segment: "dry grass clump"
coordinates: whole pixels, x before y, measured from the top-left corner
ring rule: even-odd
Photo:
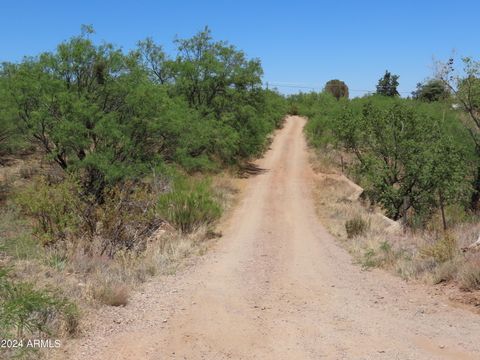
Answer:
[[[19,175],[21,179],[26,180],[33,178],[38,172],[38,167],[31,165],[24,164],[26,165],[21,166],[19,170]]]
[[[126,284],[110,282],[106,282],[103,284],[97,284],[93,289],[93,295],[94,299],[106,305],[113,306],[127,306],[130,290]]]
[[[316,150],[314,154],[313,151],[310,156],[310,162],[315,172],[323,173],[325,174],[338,173],[338,168],[337,163],[341,156],[333,149],[329,149],[329,151],[320,151]]]
[[[126,306],[132,293],[143,283],[152,277],[158,275],[168,275],[173,274],[186,264],[186,260],[192,256],[204,254],[208,245],[207,239],[208,227],[202,227],[189,234],[183,234],[170,228],[157,230],[147,241],[145,250],[139,253],[133,253],[127,250],[118,251],[113,258],[105,255],[93,256],[77,251],[69,256],[63,269],[57,267],[55,275],[59,278],[73,274],[78,277],[78,281],[65,290],[73,297],[80,298],[84,302],[91,305],[100,304],[112,306]]]
[[[188,234],[195,230],[200,226],[206,224],[211,224],[221,216],[222,209],[217,202],[208,182],[203,181],[198,183],[183,185],[176,185],[173,191],[163,194],[159,197],[157,207],[160,214],[171,224],[184,233]]]
[[[424,257],[428,258],[429,257],[433,258],[437,263],[443,263],[447,261],[452,260],[459,252],[459,251],[456,239],[450,234],[446,234],[434,243],[430,245],[423,246],[420,250],[420,254]]]
[[[332,234],[343,240],[344,244],[354,257],[357,262],[361,264],[363,268],[382,267],[392,268],[400,258],[406,256],[405,251],[398,246],[397,241],[401,233],[396,223],[390,221],[378,213],[371,212],[364,208],[359,200],[354,199],[358,194],[357,188],[352,187],[347,179],[339,175],[333,174],[318,177],[318,185],[315,191],[317,210],[322,222]]]
[[[463,290],[472,291],[476,290],[480,290],[480,253],[476,253],[470,258],[468,262],[464,264],[464,265],[459,272],[458,277],[460,286]]]
[[[357,255],[357,261],[361,264],[363,269],[367,269],[376,267],[389,268],[394,268],[399,258],[402,257],[403,253],[400,249],[394,249],[391,243],[384,239],[384,241],[365,247],[361,253]]]
[[[361,216],[357,216],[351,219],[350,219],[345,222],[345,227],[347,235],[347,238],[351,239],[351,238],[364,235],[370,227],[370,223],[362,217]]]
[[[222,175],[215,177],[212,181],[212,188],[215,197],[217,201],[220,205],[224,211],[228,211],[232,207],[234,206],[238,195],[240,190],[239,189],[238,179],[235,179],[228,175]]]
[[[439,283],[452,281],[456,279],[458,274],[459,268],[461,266],[461,262],[454,260],[443,262],[435,266],[432,277],[432,282],[435,284],[439,284]]]

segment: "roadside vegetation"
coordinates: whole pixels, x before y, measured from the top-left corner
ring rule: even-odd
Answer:
[[[213,229],[214,224],[233,197],[236,189],[225,173],[235,174],[266,149],[271,131],[281,126],[287,103],[280,94],[261,88],[262,70],[259,59],[248,59],[244,53],[226,42],[213,40],[208,27],[189,39],[175,40],[177,52],[170,56],[150,38],[140,41],[136,49],[127,52],[112,44],[95,42],[93,28],[84,25],[80,34],[58,45],[56,50],[25,58],[19,63],[3,63],[0,67],[0,282],[0,328],[2,337],[13,334],[22,338],[48,336],[63,331],[64,336],[77,334],[81,307],[103,304],[118,306],[128,303],[129,293],[135,285],[160,272],[173,272],[182,258],[205,251],[205,240],[219,235]]]
[[[293,95],[289,100],[296,112],[309,118],[305,131],[310,144],[317,150],[314,163],[321,175],[317,198],[319,213],[333,234],[341,238],[364,268],[383,267],[391,269],[405,278],[427,279],[435,283],[451,283],[466,291],[480,291],[479,247],[475,243],[480,233],[479,220],[479,191],[478,170],[480,162],[478,141],[480,104],[479,63],[469,59],[463,59],[464,71],[455,71],[453,61],[438,65],[438,71],[434,78],[418,84],[417,89],[410,98],[400,98],[397,89],[399,77],[387,71],[378,82],[377,93],[349,100],[347,96],[336,96],[326,87],[324,92]],[[362,191],[358,192],[354,183],[360,185]]]

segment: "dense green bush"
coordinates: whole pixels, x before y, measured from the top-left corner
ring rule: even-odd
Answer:
[[[465,176],[467,172],[464,150],[449,131],[447,123],[448,119],[440,117],[434,110],[421,107],[416,103],[407,100],[380,98],[374,97],[370,99],[362,99],[354,102],[343,111],[336,122],[336,134],[345,149],[354,153],[358,161],[357,172],[363,180],[362,184],[370,198],[384,207],[388,215],[396,220],[404,216],[409,209],[413,209],[417,214],[423,214],[428,218],[433,209],[462,199],[468,186]]]
[[[22,190],[17,193],[15,200],[16,202],[28,216],[32,217],[35,221],[33,233],[39,238],[44,245],[50,245],[66,239],[70,235],[75,234],[79,229],[82,220],[83,210],[83,205],[80,199],[80,189],[78,183],[73,180],[69,179],[57,184],[50,184],[43,178],[38,178]]]
[[[456,71],[454,65],[454,59],[452,58],[445,63],[437,63],[438,71],[437,76],[452,95],[452,98],[456,105],[463,113],[462,122],[468,138],[474,145],[474,160],[475,174],[472,181],[473,190],[471,194],[470,203],[470,210],[477,212],[480,211],[480,110],[480,61],[474,59],[469,57],[462,58],[463,67],[463,71]]]
[[[0,166],[4,157],[4,156],[24,149],[27,147],[27,143],[22,136],[23,128],[16,120],[14,105],[10,100],[7,85],[6,79],[0,75]]]
[[[316,147],[322,147],[327,145],[336,143],[332,125],[333,127],[332,119],[335,113],[344,106],[345,100],[341,98],[340,101],[336,101],[335,97],[329,93],[314,93],[293,95],[289,98],[293,105],[296,106],[300,115],[308,117],[309,120],[305,128],[305,132],[307,136],[309,143]]]
[[[219,204],[216,200],[210,186],[209,182],[180,179],[173,184],[171,191],[160,196],[158,203],[158,211],[164,217],[175,227],[185,233],[195,230],[198,226],[211,223],[220,217],[222,210]]]

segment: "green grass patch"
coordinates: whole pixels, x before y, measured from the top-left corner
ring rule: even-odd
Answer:
[[[210,224],[216,220],[221,216],[222,210],[213,192],[209,181],[205,180],[200,181],[181,179],[175,181],[171,191],[160,196],[157,209],[160,214],[176,228],[184,233],[188,233],[193,231],[200,226]]]
[[[8,208],[0,213],[0,252],[2,252],[6,255],[15,259],[37,259],[43,250],[31,233],[31,227],[21,218],[21,214],[14,208]]]
[[[71,335],[77,332],[79,314],[76,305],[51,289],[36,289],[32,283],[17,281],[10,276],[8,268],[0,268],[0,335],[2,338],[15,337],[20,339],[32,336],[50,336],[58,334],[66,334]]]

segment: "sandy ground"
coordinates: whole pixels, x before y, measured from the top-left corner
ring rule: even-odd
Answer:
[[[222,225],[224,237],[220,239],[214,249],[180,274],[152,281],[123,308],[105,308],[83,337],[73,342],[61,356],[70,359],[347,359],[480,359],[480,316],[459,308],[454,308],[441,296],[434,295],[427,286],[407,284],[400,279],[378,270],[365,272],[355,265],[346,251],[340,248],[317,220],[311,193],[315,176],[308,162],[307,150],[302,130],[306,120],[299,117],[289,117],[283,129],[278,132],[270,150],[256,165],[266,170],[248,180],[241,202]]]

